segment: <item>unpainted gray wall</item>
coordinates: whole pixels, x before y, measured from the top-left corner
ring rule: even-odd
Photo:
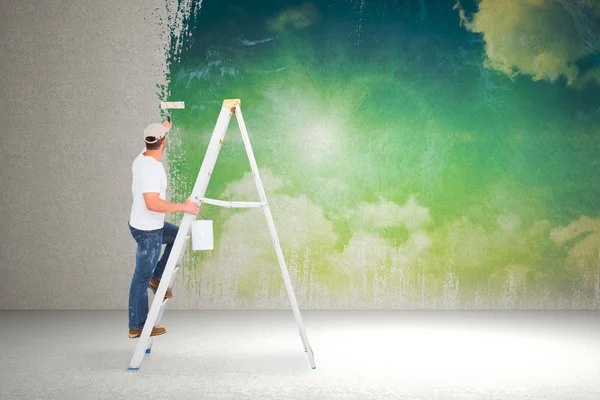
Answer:
[[[159,120],[157,84],[165,77],[165,36],[158,22],[166,3],[161,0],[74,0],[16,1],[0,0],[1,59],[0,64],[0,184],[0,308],[75,309],[126,308],[128,292],[135,256],[135,247],[127,227],[131,201],[131,163],[143,146],[141,135],[146,124]]]

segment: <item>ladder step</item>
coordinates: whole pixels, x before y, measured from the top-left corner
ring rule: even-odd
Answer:
[[[266,205],[266,203],[260,202],[233,201],[225,201],[206,198],[196,198],[205,203],[221,207],[230,208],[259,208]]]

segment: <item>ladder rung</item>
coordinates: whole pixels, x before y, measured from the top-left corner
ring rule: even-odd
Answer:
[[[164,299],[163,300],[163,301],[161,305],[161,308],[165,307],[166,303],[170,300],[170,298],[166,298]]]
[[[266,203],[260,202],[250,202],[230,201],[226,201],[204,198],[199,198],[197,199],[205,203],[221,207],[230,208],[259,208],[267,204]]]

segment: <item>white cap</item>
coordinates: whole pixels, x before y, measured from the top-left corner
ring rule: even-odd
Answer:
[[[155,143],[161,140],[169,131],[169,129],[162,125],[157,123],[152,123],[145,128],[143,136],[146,143],[151,144]]]

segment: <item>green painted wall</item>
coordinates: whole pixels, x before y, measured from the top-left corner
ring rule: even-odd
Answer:
[[[181,202],[190,194],[224,98],[239,99],[301,307],[484,308],[600,308],[600,231],[598,174],[600,170],[600,11],[582,2],[579,9],[567,9],[551,0],[501,1],[484,0],[476,4],[460,4],[444,1],[292,1],[220,2],[205,0],[189,21],[181,50],[172,52],[167,98],[186,101],[186,109],[174,114],[175,127],[168,149],[171,196]],[[200,307],[285,307],[289,304],[261,210],[232,211],[205,205],[201,211],[204,217],[215,221],[216,250],[189,255],[182,282]],[[232,121],[206,196],[220,199],[257,200],[257,196],[236,121]]]

